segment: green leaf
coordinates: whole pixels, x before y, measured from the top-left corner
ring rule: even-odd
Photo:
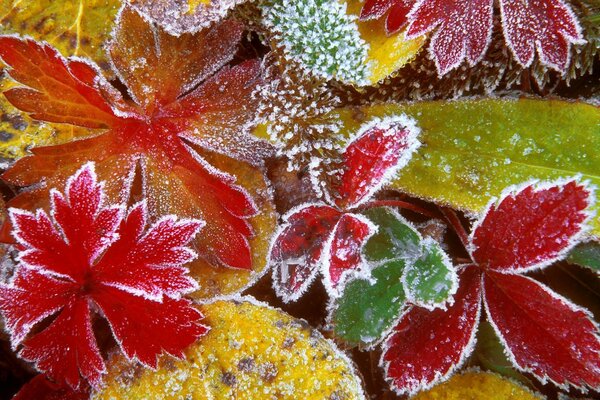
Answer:
[[[457,278],[456,273],[447,256],[436,241],[430,238],[426,238],[423,242],[422,247],[422,255],[413,263],[409,263],[406,268],[403,278],[407,299],[411,302],[418,305],[432,309],[443,306],[449,298],[456,292],[457,286]]]
[[[333,324],[335,335],[352,345],[370,345],[378,341],[393,325],[401,313],[405,300],[405,295],[401,278],[405,265],[405,260],[399,259],[387,263],[376,268],[372,272],[372,277],[375,282],[365,279],[356,279],[347,284],[341,297],[336,300],[330,319]]]
[[[588,242],[579,245],[574,248],[569,254],[566,260],[567,262],[590,268],[591,269],[597,272],[600,272],[600,243],[596,242]]]
[[[367,260],[373,262],[403,258],[415,258],[419,256],[420,250],[421,235],[415,229],[410,226],[404,218],[393,209],[385,207],[379,207],[365,211],[364,214],[368,218],[378,227],[378,232],[369,239],[364,247],[364,254]]]
[[[480,212],[492,197],[498,196],[508,186],[532,179],[550,179],[578,174],[600,186],[600,108],[588,104],[555,100],[513,99],[480,99],[474,100],[421,102],[409,104],[390,104],[338,111],[349,134],[365,120],[377,116],[395,115],[402,112],[415,119],[422,130],[419,140],[423,143],[407,166],[392,183],[392,187],[419,197],[428,199],[470,212]],[[593,220],[593,234],[600,237],[600,217]]]

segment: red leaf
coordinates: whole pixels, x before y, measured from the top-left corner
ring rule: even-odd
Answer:
[[[197,285],[187,276],[188,270],[181,265],[195,258],[195,253],[187,246],[203,223],[192,220],[177,220],[172,216],[164,217],[145,232],[146,219],[144,203],[135,206],[123,222],[118,207],[104,206],[103,185],[97,182],[93,164],[89,163],[68,180],[64,195],[54,191],[52,207],[56,228],[44,212],[39,211],[36,216],[20,210],[10,209],[21,244],[20,260],[29,260],[29,265],[23,261],[18,265],[15,280],[8,286],[0,286],[0,308],[10,330],[13,344],[18,344],[38,322],[49,319],[49,326],[24,341],[20,356],[35,363],[37,367],[58,382],[63,382],[75,388],[80,386],[82,378],[97,386],[105,369],[92,329],[91,314],[98,306],[109,323],[125,354],[130,358],[136,356],[146,365],[156,366],[156,358],[163,350],[178,357],[183,356],[183,350],[208,329],[198,323],[204,317],[186,300],[176,299],[182,294],[194,289]],[[61,250],[62,260],[50,256],[55,249]],[[48,318],[59,313],[52,321]]]
[[[414,0],[396,0],[391,8],[386,21],[386,31],[389,35],[397,32],[405,27],[408,23],[408,15],[412,8],[414,4]]]
[[[493,0],[420,0],[408,15],[409,25],[406,38],[410,39],[420,36],[437,29],[431,40],[429,50],[435,62],[440,76],[459,66],[465,58],[472,67],[482,59],[489,46],[492,32],[493,12]]]
[[[394,1],[396,0],[366,0],[361,10],[360,16],[360,20],[363,21],[373,19],[377,19],[384,15],[395,3],[400,2],[404,2],[404,0]]]
[[[537,186],[529,185],[517,191],[507,193],[495,204],[491,204],[475,227],[471,236],[473,258],[481,265],[499,271],[521,272],[545,266],[555,261],[576,243],[585,227],[586,222],[590,216],[587,210],[592,201],[592,194],[587,187],[574,181],[566,183],[555,182]]]
[[[35,362],[36,368],[58,382],[64,382],[75,389],[81,386],[83,378],[93,385],[98,385],[105,368],[92,328],[90,316],[90,306],[86,298],[81,297],[66,306],[49,326],[39,333],[24,341],[22,350],[19,352],[19,356],[29,361]]]
[[[574,13],[563,0],[501,0],[500,4],[504,34],[509,46],[518,62],[522,65],[528,67],[533,61],[536,49],[542,63],[560,72],[566,72],[570,59],[570,45],[586,43],[583,39],[582,30]]]
[[[202,314],[191,306],[191,301],[184,299],[176,300],[166,296],[159,302],[139,296],[134,296],[121,290],[108,287],[99,288],[94,295],[94,299],[109,322],[123,352],[130,359],[136,358],[143,364],[153,368],[157,367],[157,356],[163,351],[179,358],[183,358],[185,349],[208,331],[208,327],[195,323],[203,318]]]
[[[569,385],[585,390],[586,386],[597,391],[600,386],[600,344],[598,327],[587,311],[578,307],[531,279],[526,277],[489,271],[484,278],[485,300],[489,318],[508,351],[513,364],[523,371],[532,373],[544,383],[548,379],[567,391]]]
[[[454,298],[454,303],[445,310],[437,309],[433,311],[415,306],[408,310],[402,317],[385,344],[381,362],[385,369],[386,378],[391,382],[393,387],[398,394],[412,394],[431,387],[452,374],[472,352],[481,309],[481,274],[477,266],[466,266],[459,273],[459,288]]]
[[[309,285],[317,274],[324,244],[329,237],[341,214],[338,210],[330,206],[314,204],[308,204],[292,210],[283,218],[285,222],[276,235],[270,253],[270,262],[274,267],[274,287],[277,293],[286,301],[292,301],[298,298]]]
[[[360,268],[363,263],[362,254],[362,245],[377,231],[377,227],[365,217],[359,215],[347,213],[342,215],[332,232],[329,241],[326,245],[323,263],[323,270],[325,286],[331,296],[339,296],[344,286],[343,285],[351,273],[359,273]]]
[[[77,124],[92,128],[108,128],[103,131],[89,131],[90,138],[60,145],[34,149],[33,156],[21,159],[3,175],[4,179],[21,186],[37,185],[33,190],[20,193],[8,205],[35,208],[46,206],[48,187],[59,186],[86,161],[94,161],[101,177],[108,181],[107,194],[112,202],[126,198],[136,170],[141,170],[141,180],[148,197],[148,207],[152,220],[171,214],[192,218],[201,217],[207,221],[206,234],[197,238],[195,245],[202,257],[196,263],[252,270],[253,253],[249,243],[254,233],[248,220],[259,212],[247,190],[235,184],[235,177],[217,169],[206,161],[217,151],[230,157],[240,157],[258,163],[267,152],[265,142],[251,137],[248,132],[255,119],[256,100],[251,95],[262,79],[262,67],[259,61],[248,61],[229,68],[224,67],[236,53],[243,30],[241,23],[231,20],[223,20],[200,32],[176,37],[158,29],[129,7],[125,7],[120,14],[115,36],[109,48],[114,67],[134,100],[126,104],[115,89],[91,66],[78,60],[62,58],[54,49],[33,41],[6,36],[0,37],[1,55],[10,68],[9,74],[27,87],[6,93],[16,105],[39,119]],[[236,159],[229,164],[221,163],[222,168],[246,174],[256,174],[256,188],[261,186],[262,173],[240,166]],[[203,147],[190,147],[189,140]],[[37,65],[44,65],[41,73]]]
[[[403,115],[382,120],[377,119],[361,127],[356,138],[349,143],[343,154],[343,166],[344,170],[338,189],[339,196],[336,200],[337,205],[343,209],[351,209],[366,201],[401,168],[406,165],[420,144],[417,138],[419,131],[415,126],[413,121]]]
[[[80,391],[75,391],[68,386],[60,385],[50,382],[44,375],[39,374],[26,383],[12,399],[13,400],[85,400],[89,399],[88,387],[86,387]]]
[[[3,93],[15,107],[30,113],[33,118],[49,121],[67,123],[92,128],[105,128],[113,125],[117,118],[97,87],[96,79],[103,80],[95,67],[78,60],[66,60],[53,48],[46,44],[42,44],[30,39],[21,39],[11,36],[0,36],[0,58],[11,67],[9,71],[11,77],[29,88],[19,87],[8,90]],[[56,97],[60,92],[60,99]]]

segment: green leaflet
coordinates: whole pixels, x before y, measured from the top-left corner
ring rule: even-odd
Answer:
[[[412,227],[396,212],[392,209],[383,207],[378,207],[364,212],[364,215],[378,227],[378,232],[369,239],[364,247],[364,253],[367,260],[372,262],[396,259],[400,257],[405,258],[416,258],[419,254],[419,245],[421,241],[421,235]]]
[[[372,284],[368,279],[355,279],[347,284],[341,297],[337,299],[331,319],[336,335],[352,345],[364,344],[368,345],[377,342],[393,325],[399,316],[405,302],[405,295],[401,278],[405,264],[405,260],[400,259],[388,262],[372,271],[372,277],[376,282]]]
[[[435,241],[429,238],[423,239],[419,233],[395,211],[389,208],[381,207],[368,210],[363,213],[378,227],[378,232],[366,242],[363,252],[367,262],[379,264],[371,270],[371,279],[358,278],[347,284],[341,297],[336,300],[332,307],[330,318],[336,335],[352,345],[371,345],[379,341],[396,322],[407,300],[411,303],[431,308],[443,305],[456,290],[456,274],[444,252]]]
[[[574,248],[569,254],[566,261],[573,264],[577,264],[591,269],[597,272],[600,272],[600,243],[594,242],[588,242],[579,245]]]
[[[506,187],[532,179],[544,180],[581,174],[583,178],[600,186],[600,108],[588,104],[555,100],[513,99],[480,99],[474,100],[421,102],[409,104],[391,104],[338,111],[349,132],[371,117],[397,114],[402,112],[415,119],[422,132],[419,139],[423,143],[408,165],[390,185],[394,188],[424,198],[472,212],[480,212],[492,197],[498,196]],[[600,237],[600,217],[593,220],[593,234]]]
[[[457,287],[457,279],[456,274],[448,258],[437,242],[427,237],[422,244],[422,255],[412,263],[409,263],[404,273],[403,280],[406,293],[409,300],[414,303],[429,308],[433,308],[444,304],[450,295],[455,294]]]

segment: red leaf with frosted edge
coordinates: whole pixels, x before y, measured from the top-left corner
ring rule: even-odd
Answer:
[[[437,69],[440,76],[459,66],[465,58],[472,67],[478,63],[483,57],[489,46],[491,38],[493,23],[493,0],[420,0],[408,15],[409,25],[407,31],[407,40],[420,36],[437,29],[431,40],[429,50],[436,64]]]
[[[103,182],[98,184],[93,163],[88,163],[69,179],[65,189],[66,195],[53,191],[52,209],[57,228],[42,210],[35,215],[19,210],[11,210],[21,244],[19,258],[23,260],[35,250],[44,255],[57,248],[65,254],[59,275],[55,269],[56,258],[38,256],[33,267],[21,261],[11,285],[0,285],[0,308],[10,330],[12,343],[16,346],[38,322],[48,320],[48,326],[24,340],[20,356],[35,363],[37,368],[59,383],[63,382],[77,389],[84,379],[97,386],[105,369],[92,328],[91,314],[100,308],[127,357],[137,357],[147,365],[156,366],[156,358],[164,351],[182,358],[184,349],[208,330],[198,322],[204,317],[186,300],[176,299],[197,287],[182,264],[194,259],[196,254],[187,246],[204,223],[196,220],[178,220],[172,216],[165,216],[147,230],[145,206],[143,202],[133,207],[122,222],[118,207],[103,205]]]
[[[0,36],[0,57],[11,68],[7,71],[11,77],[29,88],[17,87],[4,92],[8,100],[16,107],[31,114],[33,118],[54,122],[68,123],[91,128],[106,128],[115,123],[116,117],[97,86],[96,79],[101,80],[101,76],[94,67],[79,60],[66,60],[53,48],[46,44],[41,44],[31,39],[22,39],[11,36]]]
[[[91,137],[59,145],[33,149],[33,156],[21,158],[2,177],[19,186],[35,185],[11,200],[8,205],[31,209],[47,207],[48,187],[61,187],[83,162],[94,161],[101,177],[107,181],[107,196],[113,203],[125,199],[137,170],[147,195],[150,218],[154,220],[172,214],[190,218],[201,217],[206,220],[206,234],[195,239],[194,246],[201,256],[192,263],[203,269],[207,264],[242,269],[243,273],[230,275],[245,279],[253,267],[254,253],[250,244],[254,234],[249,219],[257,215],[258,209],[247,189],[235,184],[235,176],[222,172],[205,160],[210,160],[226,171],[235,171],[247,182],[247,175],[254,174],[258,177],[250,189],[262,187],[262,172],[242,165],[241,159],[231,159],[231,163],[221,162],[214,153],[249,159],[254,156],[254,165],[267,152],[262,150],[266,143],[250,136],[248,132],[255,122],[256,99],[251,94],[262,80],[262,67],[259,61],[248,61],[229,68],[223,66],[233,59],[243,32],[242,24],[232,20],[222,20],[197,33],[173,36],[153,25],[129,7],[123,7],[109,52],[118,75],[134,99],[126,104],[113,87],[90,65],[77,59],[64,59],[51,47],[29,40],[4,36],[2,53],[13,77],[27,87],[7,93],[18,107],[45,121],[60,121],[105,130],[88,131]],[[30,101],[31,94],[50,87],[51,104]],[[43,65],[48,74],[40,74],[35,64]],[[107,120],[99,113],[105,108],[111,113]],[[2,230],[4,241],[10,228],[5,224]],[[226,133],[218,142],[216,133]],[[189,139],[197,145],[192,149]]]
[[[480,265],[499,271],[524,271],[545,266],[555,261],[576,243],[581,234],[590,215],[587,209],[593,200],[590,190],[585,186],[574,181],[569,181],[527,186],[517,191],[510,192],[504,195],[497,204],[491,204],[474,228],[471,237],[472,247],[471,251],[474,258]]]
[[[386,378],[398,394],[412,394],[431,387],[448,376],[459,367],[472,351],[481,308],[481,274],[477,266],[466,266],[459,273],[459,288],[454,298],[454,303],[445,310],[439,309],[432,311],[419,307],[413,307],[404,314],[385,343],[381,363],[385,369]]]
[[[343,153],[343,166],[344,170],[338,188],[337,205],[343,209],[349,209],[357,206],[367,200],[401,168],[407,164],[413,153],[420,144],[417,138],[420,130],[414,125],[414,121],[402,115],[383,119],[376,119],[362,126],[357,133],[357,137],[350,142]]]
[[[189,300],[164,297],[161,302],[138,296],[134,296],[121,290],[106,286],[98,289],[93,297],[108,321],[125,355],[130,359],[136,358],[142,363],[153,368],[157,368],[157,356],[163,351],[179,358],[183,358],[185,349],[208,331],[208,327],[197,323],[203,316],[199,311],[192,307]]]
[[[580,44],[585,43],[582,34],[582,30],[574,13],[563,0],[501,0],[500,4],[504,34],[510,48],[517,61],[524,66],[529,66],[533,61],[536,49],[542,63],[559,72],[566,72],[570,59],[570,50],[571,44]]]
[[[79,298],[64,308],[53,322],[41,332],[24,341],[23,346],[18,355],[26,360],[34,362],[38,370],[42,371],[54,380],[65,383],[76,389],[82,384],[82,378],[94,385],[99,383],[105,368],[92,328],[90,316],[90,306],[86,298]]]
[[[44,375],[41,374],[36,376],[26,383],[12,399],[13,400],[85,400],[89,399],[88,386],[78,392],[67,386],[59,385],[48,380]]]
[[[274,282],[274,287],[278,295],[286,301],[292,301],[298,298],[313,280],[318,270],[318,264],[321,258],[323,247],[340,217],[341,213],[334,208],[326,205],[308,204],[291,210],[284,218],[285,222],[276,235],[270,253],[270,264],[274,266],[273,278]]]
[[[0,285],[0,309],[4,317],[6,325],[10,333],[13,347],[17,346],[25,337],[34,325],[57,312],[73,301],[78,286],[72,282],[57,279],[52,276],[48,276],[36,271],[25,268],[21,268],[17,273],[12,286]]]
[[[397,32],[403,28],[408,24],[408,15],[412,8],[414,4],[414,0],[396,0],[391,8],[386,21],[386,33],[391,34]]]
[[[583,390],[591,388],[597,391],[600,387],[600,343],[598,327],[587,310],[580,308],[554,293],[549,289],[527,277],[488,271],[484,279],[485,302],[490,321],[507,349],[511,360],[518,369],[532,373],[543,382],[550,380],[567,391],[569,385]]]
[[[377,227],[365,217],[354,214],[343,214],[331,234],[330,240],[326,245],[323,263],[323,274],[327,290],[332,296],[336,296],[340,295],[343,288],[343,285],[351,273],[359,273],[360,268],[363,263],[362,254],[362,245],[377,231]]]
[[[359,17],[361,21],[373,19],[377,19],[384,15],[396,2],[395,0],[366,0],[361,10],[360,17]],[[404,0],[400,0],[397,2],[404,2]]]
[[[159,301],[163,294],[173,296],[192,291],[197,288],[196,282],[187,275],[188,271],[182,265],[191,261],[196,258],[196,254],[189,248],[185,246],[196,234],[203,225],[200,221],[178,221],[173,217],[167,217],[160,220],[156,223],[143,235],[143,230],[146,225],[146,210],[145,203],[138,203],[131,210],[119,229],[119,237],[106,252],[94,268],[94,274],[103,284],[114,287],[133,294],[139,295]]]

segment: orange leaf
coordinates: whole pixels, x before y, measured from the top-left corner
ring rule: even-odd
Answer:
[[[52,47],[29,40],[7,37],[0,38],[4,46],[0,54],[11,69],[9,75],[27,87],[8,93],[13,104],[42,120],[67,122],[92,128],[107,128],[88,132],[94,137],[61,145],[35,149],[32,156],[21,159],[2,177],[13,183],[26,186],[42,183],[31,190],[21,193],[8,204],[31,209],[44,205],[48,188],[59,186],[86,161],[95,161],[99,178],[108,182],[107,192],[112,201],[122,201],[128,198],[136,169],[139,165],[141,184],[149,200],[150,218],[155,219],[165,214],[176,214],[182,217],[201,218],[208,223],[194,245],[202,256],[189,267],[205,273],[208,265],[215,272],[206,283],[200,275],[202,296],[235,292],[257,276],[263,268],[267,249],[267,237],[275,219],[262,172],[231,156],[245,156],[255,164],[261,164],[261,155],[269,154],[269,146],[247,134],[254,120],[255,102],[251,95],[263,75],[259,61],[248,61],[232,67],[224,67],[234,56],[243,28],[238,22],[225,20],[202,32],[175,37],[157,29],[131,9],[125,8],[119,17],[114,41],[108,48],[117,74],[123,81],[133,100],[126,103],[91,64],[78,60],[62,58]],[[34,65],[44,65],[42,77]],[[261,209],[265,215],[253,218]],[[230,156],[218,156],[214,151]],[[245,186],[240,186],[236,175]]]

